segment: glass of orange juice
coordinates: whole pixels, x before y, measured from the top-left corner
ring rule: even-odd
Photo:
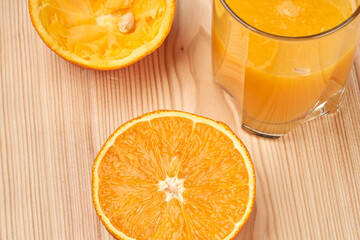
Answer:
[[[284,135],[301,123],[322,115],[336,112],[342,102],[346,84],[353,62],[356,49],[360,34],[359,0],[251,0],[214,0],[212,23],[212,66],[215,80],[232,96],[241,114],[243,128],[257,135],[270,138],[276,138]]]

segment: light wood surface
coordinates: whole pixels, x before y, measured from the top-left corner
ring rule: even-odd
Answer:
[[[229,98],[212,80],[210,64],[210,46],[211,0],[178,1],[176,16],[172,30],[167,40],[156,52],[130,67],[121,70],[104,72],[82,69],[65,61],[49,50],[37,35],[31,24],[26,0],[0,0],[0,228],[0,240],[46,239],[113,239],[96,216],[91,199],[91,168],[97,152],[110,134],[122,123],[143,113],[158,109],[177,109],[195,113],[225,122],[235,131],[249,149],[255,164],[257,180],[256,204],[252,216],[237,239],[360,239],[360,54],[357,55],[357,64],[351,72],[347,95],[340,112],[303,124],[288,135],[278,140],[266,140],[249,135],[241,130],[238,114]]]

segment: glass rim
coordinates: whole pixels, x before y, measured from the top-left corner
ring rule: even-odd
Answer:
[[[226,0],[220,0],[220,1],[228,13],[233,17],[241,24],[252,31],[258,34],[262,35],[266,37],[275,39],[280,40],[285,40],[289,41],[290,40],[294,41],[299,40],[307,40],[319,38],[329,35],[343,28],[352,22],[359,15],[360,11],[360,4],[357,8],[348,18],[339,24],[332,28],[323,32],[318,33],[310,35],[293,37],[291,36],[285,36],[269,33],[261,30],[249,24],[237,15],[229,6],[226,2]]]

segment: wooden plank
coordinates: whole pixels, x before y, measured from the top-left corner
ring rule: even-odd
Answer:
[[[104,72],[82,69],[65,61],[49,50],[37,35],[30,22],[26,1],[14,0],[0,1],[0,205],[0,239],[113,239],[104,228],[93,209],[91,194],[91,167],[97,152],[106,139],[119,125],[140,114],[157,109],[177,109],[192,112],[225,122],[243,139],[254,160],[257,178],[257,192],[255,209],[249,221],[237,239],[360,239],[360,233],[360,79],[360,54],[351,74],[346,98],[339,113],[303,124],[288,135],[278,140],[266,140],[251,136],[241,130],[238,114],[231,100],[212,79],[210,61],[210,24],[211,0],[187,1],[178,1],[177,12],[173,28],[167,40],[156,52],[130,67],[120,70]]]

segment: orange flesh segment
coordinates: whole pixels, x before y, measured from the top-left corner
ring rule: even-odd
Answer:
[[[93,61],[102,60],[114,60],[121,59],[129,55],[135,50],[151,41],[159,32],[160,27],[165,14],[166,4],[165,0],[84,0],[80,1],[60,0],[40,0],[39,16],[42,23],[47,32],[59,43],[61,48],[75,54],[84,59]],[[125,33],[120,30],[119,24],[122,25],[122,16],[131,12],[134,19],[134,25]]]
[[[163,117],[137,123],[118,136],[103,158],[98,168],[99,184],[99,200],[101,208],[110,221],[119,231],[132,238],[143,239],[223,239],[233,231],[236,223],[240,221],[245,212],[249,199],[249,176],[242,156],[234,146],[232,140],[220,131],[209,125],[202,123],[195,123],[191,120],[180,117]],[[165,192],[159,190],[158,182],[165,180],[167,176],[184,179],[183,201],[173,198],[167,201]]]

